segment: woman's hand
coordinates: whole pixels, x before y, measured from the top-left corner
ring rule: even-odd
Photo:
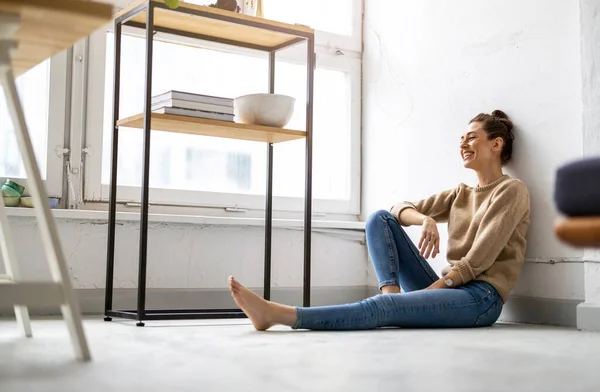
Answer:
[[[443,289],[447,289],[448,287],[444,282],[444,280],[443,279],[439,279],[426,288],[424,289],[426,290]]]
[[[425,290],[443,289],[454,288],[463,285],[463,280],[458,271],[451,270],[448,274],[437,280],[430,285]],[[452,281],[450,287],[445,283],[448,278]]]
[[[420,255],[426,259],[431,256],[434,258],[439,252],[439,234],[437,228],[437,224],[435,220],[429,217],[425,217],[423,221],[422,228],[422,235],[418,245],[420,251]]]

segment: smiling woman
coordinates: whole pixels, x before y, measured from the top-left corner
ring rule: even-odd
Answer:
[[[512,122],[504,112],[500,110],[494,110],[492,114],[480,113],[471,120],[467,134],[461,137],[461,153],[466,167],[476,170],[477,165],[476,156],[474,149],[482,143],[485,143],[489,149],[484,149],[481,151],[491,151],[500,153],[501,164],[504,165],[510,161],[512,157],[512,148],[514,137],[512,132],[513,126]],[[485,160],[480,162],[485,164]]]
[[[256,329],[263,330],[279,323],[296,328],[319,330],[337,330],[370,329],[389,326],[419,328],[442,327],[473,327],[490,326],[497,320],[510,292],[516,283],[524,260],[530,206],[528,190],[522,182],[502,173],[502,166],[512,158],[512,123],[504,112],[497,110],[490,114],[481,113],[471,120],[465,133],[461,138],[460,149],[464,167],[475,171],[479,180],[477,186],[471,187],[464,184],[416,202],[401,202],[388,211],[378,211],[368,219],[366,229],[368,250],[383,294],[352,304],[325,307],[295,308],[266,301],[249,291],[234,278],[230,277],[230,289],[236,302],[252,321]],[[436,223],[448,223],[447,265],[442,271],[442,278],[438,277],[426,260],[439,254],[439,235]],[[413,244],[401,226],[420,225],[423,233],[417,247]]]

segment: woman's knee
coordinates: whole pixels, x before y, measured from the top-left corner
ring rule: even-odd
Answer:
[[[371,214],[368,218],[366,222],[366,229],[368,230],[375,225],[382,223],[386,221],[386,219],[393,218],[393,216],[389,211],[385,210],[380,210]]]

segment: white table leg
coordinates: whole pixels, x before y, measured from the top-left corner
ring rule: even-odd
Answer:
[[[53,280],[61,283],[64,291],[65,304],[61,306],[62,313],[69,330],[77,358],[81,360],[90,360],[90,354],[82,323],[79,303],[74,292],[55,223],[49,207],[48,198],[39,170],[15,83],[10,56],[10,50],[16,46],[13,40],[0,40],[0,81],[4,88],[7,99],[7,103],[16,133],[16,137],[27,175],[28,183],[34,203],[37,218],[39,222],[41,235]]]

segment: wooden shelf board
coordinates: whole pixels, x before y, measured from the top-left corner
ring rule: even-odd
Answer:
[[[154,130],[226,138],[275,143],[290,141],[304,138],[306,134],[304,131],[292,130],[261,126],[251,125],[208,119],[168,114],[152,113],[152,119],[151,128]],[[143,128],[143,114],[138,114],[118,121],[117,125],[121,127],[139,128]]]
[[[22,20],[20,26],[12,38],[18,41],[19,45],[16,51],[12,56],[15,76],[20,75],[50,57],[61,52],[74,44],[81,39],[89,35],[112,19],[113,5],[91,1],[71,0],[0,0],[0,12],[18,14]]]
[[[289,24],[232,12],[210,7],[186,3],[182,1],[178,9],[174,10],[166,8],[155,8],[154,23],[157,27],[210,37],[216,40],[227,40],[271,49],[295,42],[298,36],[314,35],[314,30],[308,27]],[[115,16],[118,17],[141,5],[150,1],[164,5],[163,0],[139,0],[121,11]],[[145,25],[146,19],[146,13],[142,12],[130,20]],[[185,12],[201,11],[215,18],[189,14]],[[269,28],[282,29],[288,29],[290,33],[268,30]],[[251,23],[258,27],[244,25],[243,23]],[[218,18],[225,18],[229,20],[222,20]]]

